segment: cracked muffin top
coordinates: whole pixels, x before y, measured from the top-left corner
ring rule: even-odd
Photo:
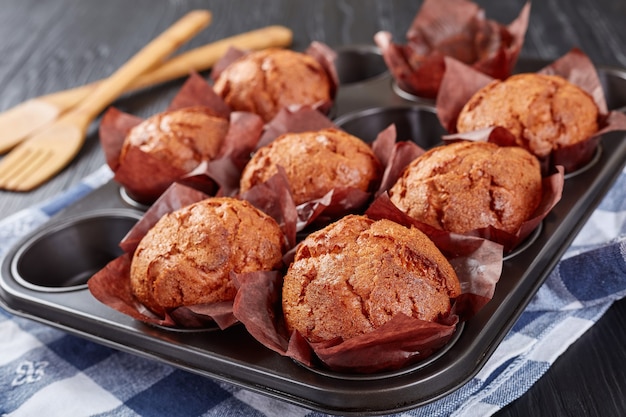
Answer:
[[[268,123],[282,108],[294,105],[307,105],[314,106],[319,103],[332,101],[332,84],[325,70],[319,62],[311,56],[303,53],[285,49],[269,48],[245,55],[233,62],[220,73],[214,84],[214,89],[233,110],[256,113]]]
[[[435,228],[461,234],[490,226],[515,235],[522,223],[530,218],[537,208],[542,198],[542,180],[539,160],[525,149],[517,146],[502,147],[491,143],[463,141],[434,148],[419,156],[406,167],[401,176],[389,191],[390,199],[397,207],[408,215]]]
[[[177,168],[184,172],[192,171],[202,160],[210,160],[216,157],[229,128],[229,120],[217,116],[208,108],[197,106],[162,112],[152,116],[130,130],[124,142],[120,157],[121,164],[130,148],[135,147],[173,167]]]
[[[554,150],[583,141],[593,136],[598,130],[598,109],[592,97],[582,89],[559,76],[530,73],[525,73],[512,76],[503,81],[495,80],[474,94],[461,110],[457,122],[457,130],[461,133],[496,126],[507,128],[515,137],[518,145],[527,149],[539,157],[546,157]]]
[[[378,181],[382,173],[382,165],[369,145],[360,139],[341,130],[331,128],[317,131],[284,134],[269,144],[257,150],[242,172],[240,180],[240,191],[244,192],[255,186],[264,182],[277,173],[279,165],[284,169],[296,205],[322,197],[334,188],[356,188],[366,192],[371,190]]]
[[[294,260],[284,278],[282,293],[282,304],[286,325],[290,332],[296,330],[312,343],[341,338],[345,340],[375,330],[400,313],[424,320],[431,321],[449,313],[452,299],[460,294],[460,286],[456,273],[448,261],[431,240],[417,228],[408,228],[389,220],[374,220],[362,215],[348,215],[305,238],[297,248]]]
[[[130,273],[130,283],[133,294],[144,305],[154,312],[161,315],[168,309],[184,306],[234,300],[236,289],[229,275],[231,271],[238,273],[271,270],[281,266],[284,246],[284,236],[275,220],[245,201],[229,197],[212,197],[187,206],[165,215],[152,227],[140,242],[133,256]]]

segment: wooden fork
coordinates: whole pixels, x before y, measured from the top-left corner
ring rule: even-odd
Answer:
[[[28,191],[38,186],[56,174],[74,158],[84,143],[88,127],[96,116],[122,93],[127,86],[140,75],[156,65],[209,24],[211,17],[210,11],[202,10],[195,10],[186,15],[147,45],[108,78],[100,82],[92,93],[74,108],[45,128],[35,133],[11,151],[0,163],[0,188],[15,191]]]

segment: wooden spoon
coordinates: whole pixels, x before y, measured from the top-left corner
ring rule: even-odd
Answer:
[[[187,14],[177,22],[143,48],[126,63],[105,80],[101,81],[92,93],[72,109],[45,129],[40,130],[19,145],[0,162],[0,187],[9,190],[26,191],[38,186],[57,173],[71,161],[83,145],[88,127],[96,116],[116,98],[117,98],[132,81],[165,58],[196,34],[211,21],[211,13],[205,10],[196,10]]]
[[[183,53],[172,58],[134,80],[124,91],[130,91],[154,85],[188,75],[192,70],[203,71],[210,68],[232,47],[244,50],[257,50],[273,47],[286,47],[292,44],[293,35],[291,30],[282,26],[274,25],[247,32],[210,43]],[[35,131],[53,122],[64,112],[73,107],[95,90],[102,80],[86,85],[30,99],[0,113],[0,154],[5,153]]]

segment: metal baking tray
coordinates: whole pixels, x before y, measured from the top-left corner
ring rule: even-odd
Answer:
[[[104,305],[93,298],[85,284],[89,276],[120,253],[117,243],[142,214],[142,207],[133,205],[116,183],[111,181],[58,214],[47,223],[12,247],[1,261],[0,303],[11,312],[55,327],[99,343],[169,364],[198,374],[232,383],[263,394],[326,413],[348,415],[374,415],[403,411],[431,402],[457,389],[474,376],[489,358],[620,173],[626,160],[626,138],[624,134],[613,133],[603,137],[594,160],[582,170],[566,177],[562,199],[523,246],[504,261],[502,275],[493,298],[477,315],[461,325],[453,340],[434,356],[407,369],[374,375],[353,375],[308,369],[263,347],[239,325],[223,331],[178,331],[143,324]],[[376,49],[371,46],[353,46],[338,49],[338,70],[342,81],[333,114],[338,124],[366,140],[372,140],[378,132],[394,121],[400,136],[421,138],[418,144],[427,148],[439,143],[443,130],[436,117],[432,102],[415,100],[400,94]],[[609,107],[615,109],[626,105],[626,72],[617,69],[599,68]],[[521,60],[517,71],[534,71],[544,63]]]

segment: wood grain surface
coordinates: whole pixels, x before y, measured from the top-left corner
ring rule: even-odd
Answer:
[[[416,0],[56,0],[2,0],[0,10],[0,112],[30,98],[90,82],[108,76],[138,50],[188,11],[197,8],[208,8],[213,14],[213,23],[182,50],[225,37],[269,25],[281,24],[294,30],[294,49],[303,51],[313,39],[335,46],[357,44],[373,45],[373,35],[380,30],[390,31],[396,40],[402,40],[422,2]],[[522,397],[502,410],[498,416],[619,416],[626,412],[626,300],[615,304],[602,319],[562,355],[541,379]],[[597,64],[626,68],[626,0],[543,0],[534,2],[522,57],[551,60],[578,46]],[[104,164],[104,157],[98,143],[97,120],[91,126],[86,143],[76,159],[49,183],[29,193],[0,192],[0,219],[57,194]],[[114,105],[121,109],[145,117],[164,109],[182,81],[175,81],[123,96]],[[489,18],[508,23],[518,15],[524,0],[484,0],[476,2],[484,7]]]

